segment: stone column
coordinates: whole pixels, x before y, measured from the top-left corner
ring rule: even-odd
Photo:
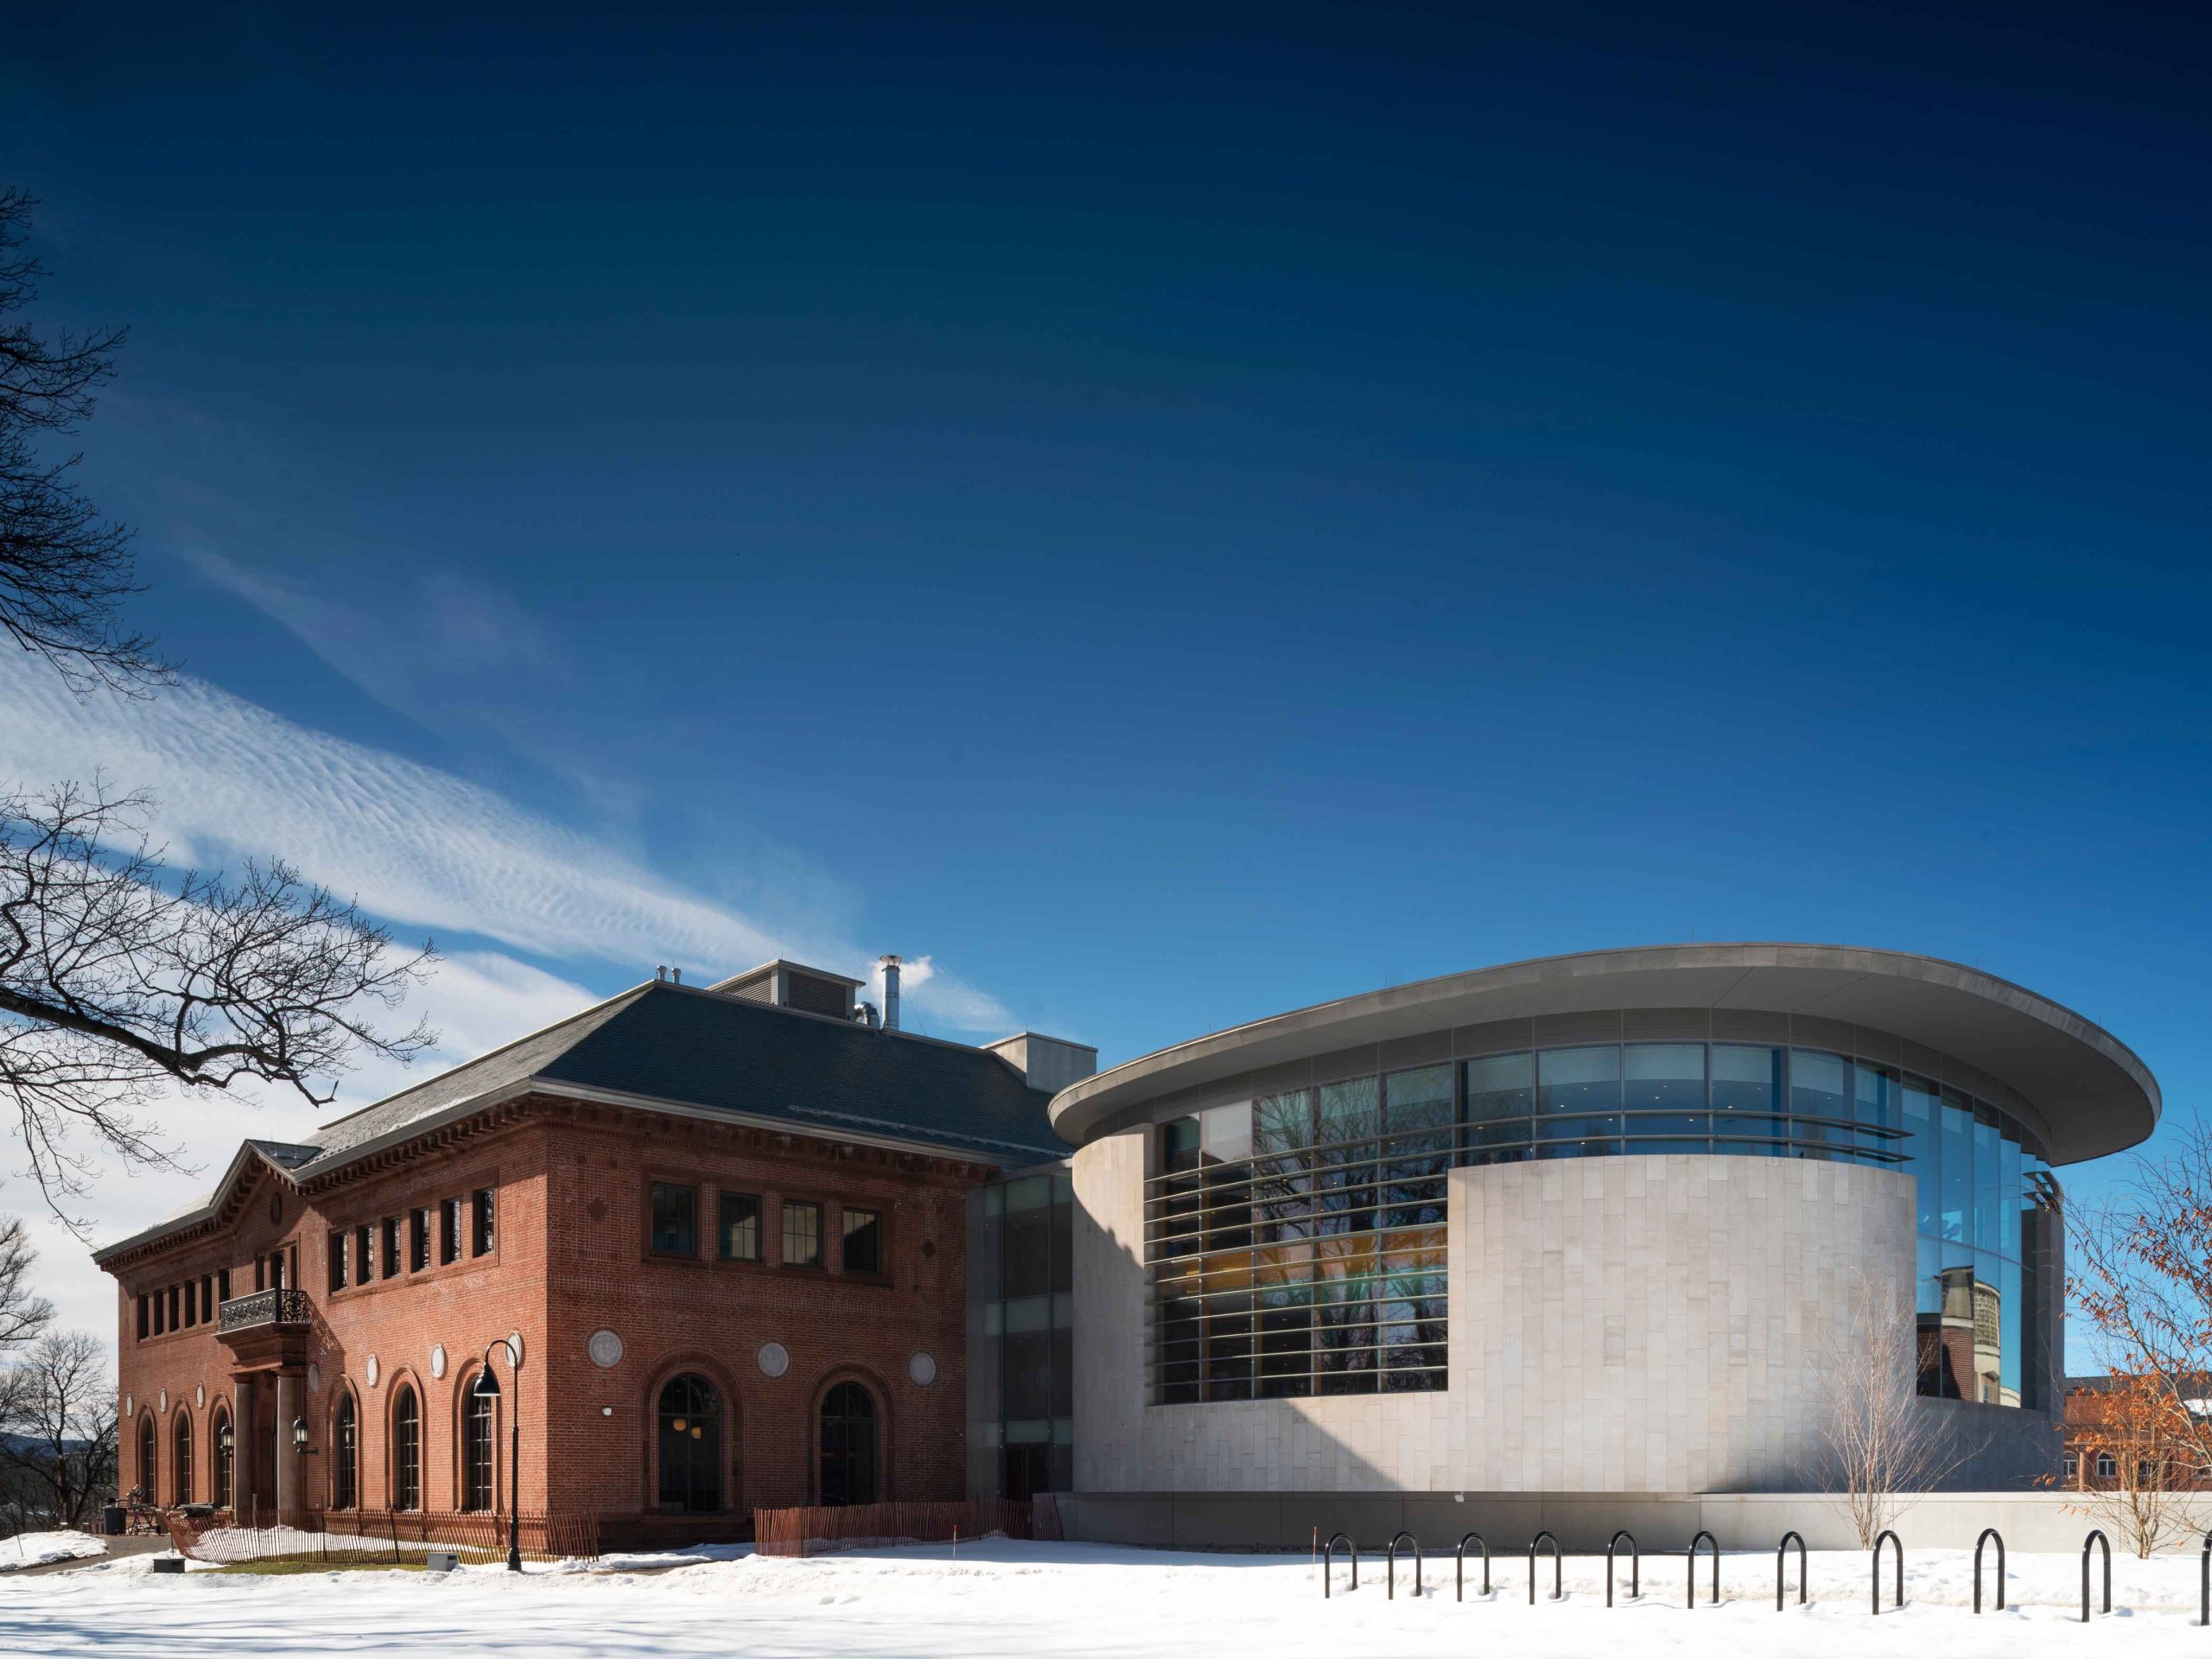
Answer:
[[[293,1444],[292,1424],[302,1413],[302,1378],[288,1371],[278,1375],[276,1389],[275,1465],[276,1505],[279,1512],[289,1517],[302,1505],[300,1457]]]

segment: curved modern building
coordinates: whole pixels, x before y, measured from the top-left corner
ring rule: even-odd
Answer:
[[[2099,1026],[2021,987],[1955,963],[1890,951],[1806,944],[1721,944],[1599,951],[1510,964],[1364,994],[1207,1035],[1082,1079],[1055,1096],[1051,1118],[1073,1154],[1074,1515],[1088,1535],[1159,1536],[1171,1511],[1179,1541],[1305,1543],[1307,1526],[1385,1498],[1409,1522],[1434,1505],[1608,1504],[1829,1487],[1823,1417],[1890,1318],[1892,1363],[1912,1374],[1957,1488],[2021,1488],[2056,1466],[2064,1271],[2057,1169],[2138,1144],[2157,1124],[2160,1094],[2144,1063]]]

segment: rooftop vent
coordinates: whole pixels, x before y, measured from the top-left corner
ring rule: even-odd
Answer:
[[[709,986],[711,991],[765,1004],[840,1020],[851,1020],[855,1014],[854,995],[864,982],[779,958]]]

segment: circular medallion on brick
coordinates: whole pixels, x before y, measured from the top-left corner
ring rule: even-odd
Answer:
[[[602,1328],[592,1334],[588,1342],[588,1355],[594,1363],[603,1369],[610,1369],[620,1363],[624,1351],[624,1345],[619,1335],[610,1329]]]
[[[379,1379],[379,1365],[377,1357],[372,1353],[367,1357],[365,1363],[365,1375],[368,1384],[372,1388],[377,1386]]]
[[[519,1331],[511,1332],[505,1340],[512,1363],[518,1367],[523,1363],[524,1354],[524,1338]]]
[[[165,1388],[160,1391],[158,1398],[158,1410],[162,1413],[166,1414],[168,1408],[168,1397]]]
[[[126,1395],[124,1404],[124,1414],[126,1417],[135,1415],[135,1399],[133,1395]]]
[[[925,1351],[917,1351],[910,1357],[907,1368],[909,1377],[917,1386],[927,1388],[935,1381],[938,1371],[937,1363],[932,1355]]]
[[[435,1344],[430,1351],[429,1363],[434,1378],[442,1379],[447,1370],[447,1355],[442,1344]]]
[[[308,1370],[307,1376],[308,1387],[310,1392],[319,1391],[321,1387],[321,1376],[319,1364],[311,1363]]]
[[[206,1394],[204,1385],[195,1385],[194,1394],[195,1406],[200,1408],[204,1408],[206,1403]]]
[[[786,1348],[779,1343],[771,1341],[761,1345],[757,1353],[757,1362],[761,1371],[771,1378],[781,1377],[790,1368],[790,1356]]]

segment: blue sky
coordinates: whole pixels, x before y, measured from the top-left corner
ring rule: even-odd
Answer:
[[[0,771],[38,778],[94,764],[161,793],[171,837],[208,857],[275,846],[454,957],[434,1003],[457,1056],[675,962],[703,976],[772,947],[853,966],[887,950],[930,959],[915,1021],[969,1039],[1025,1025],[1098,1043],[1109,1062],[1239,1020],[1376,985],[1540,953],[1686,938],[1836,939],[1961,958],[2073,1005],[2138,1048],[2185,1115],[2204,1090],[2208,668],[2206,41],[2174,11],[1547,9],[1514,22],[1354,8],[896,16],[537,10],[479,24],[397,7],[341,32],[271,6],[55,8],[22,28],[0,72],[0,154],[41,197],[48,321],[131,324],[122,376],[83,440],[86,487],[139,528],[147,625],[194,677],[153,709],[67,708],[12,664],[0,670]]]

